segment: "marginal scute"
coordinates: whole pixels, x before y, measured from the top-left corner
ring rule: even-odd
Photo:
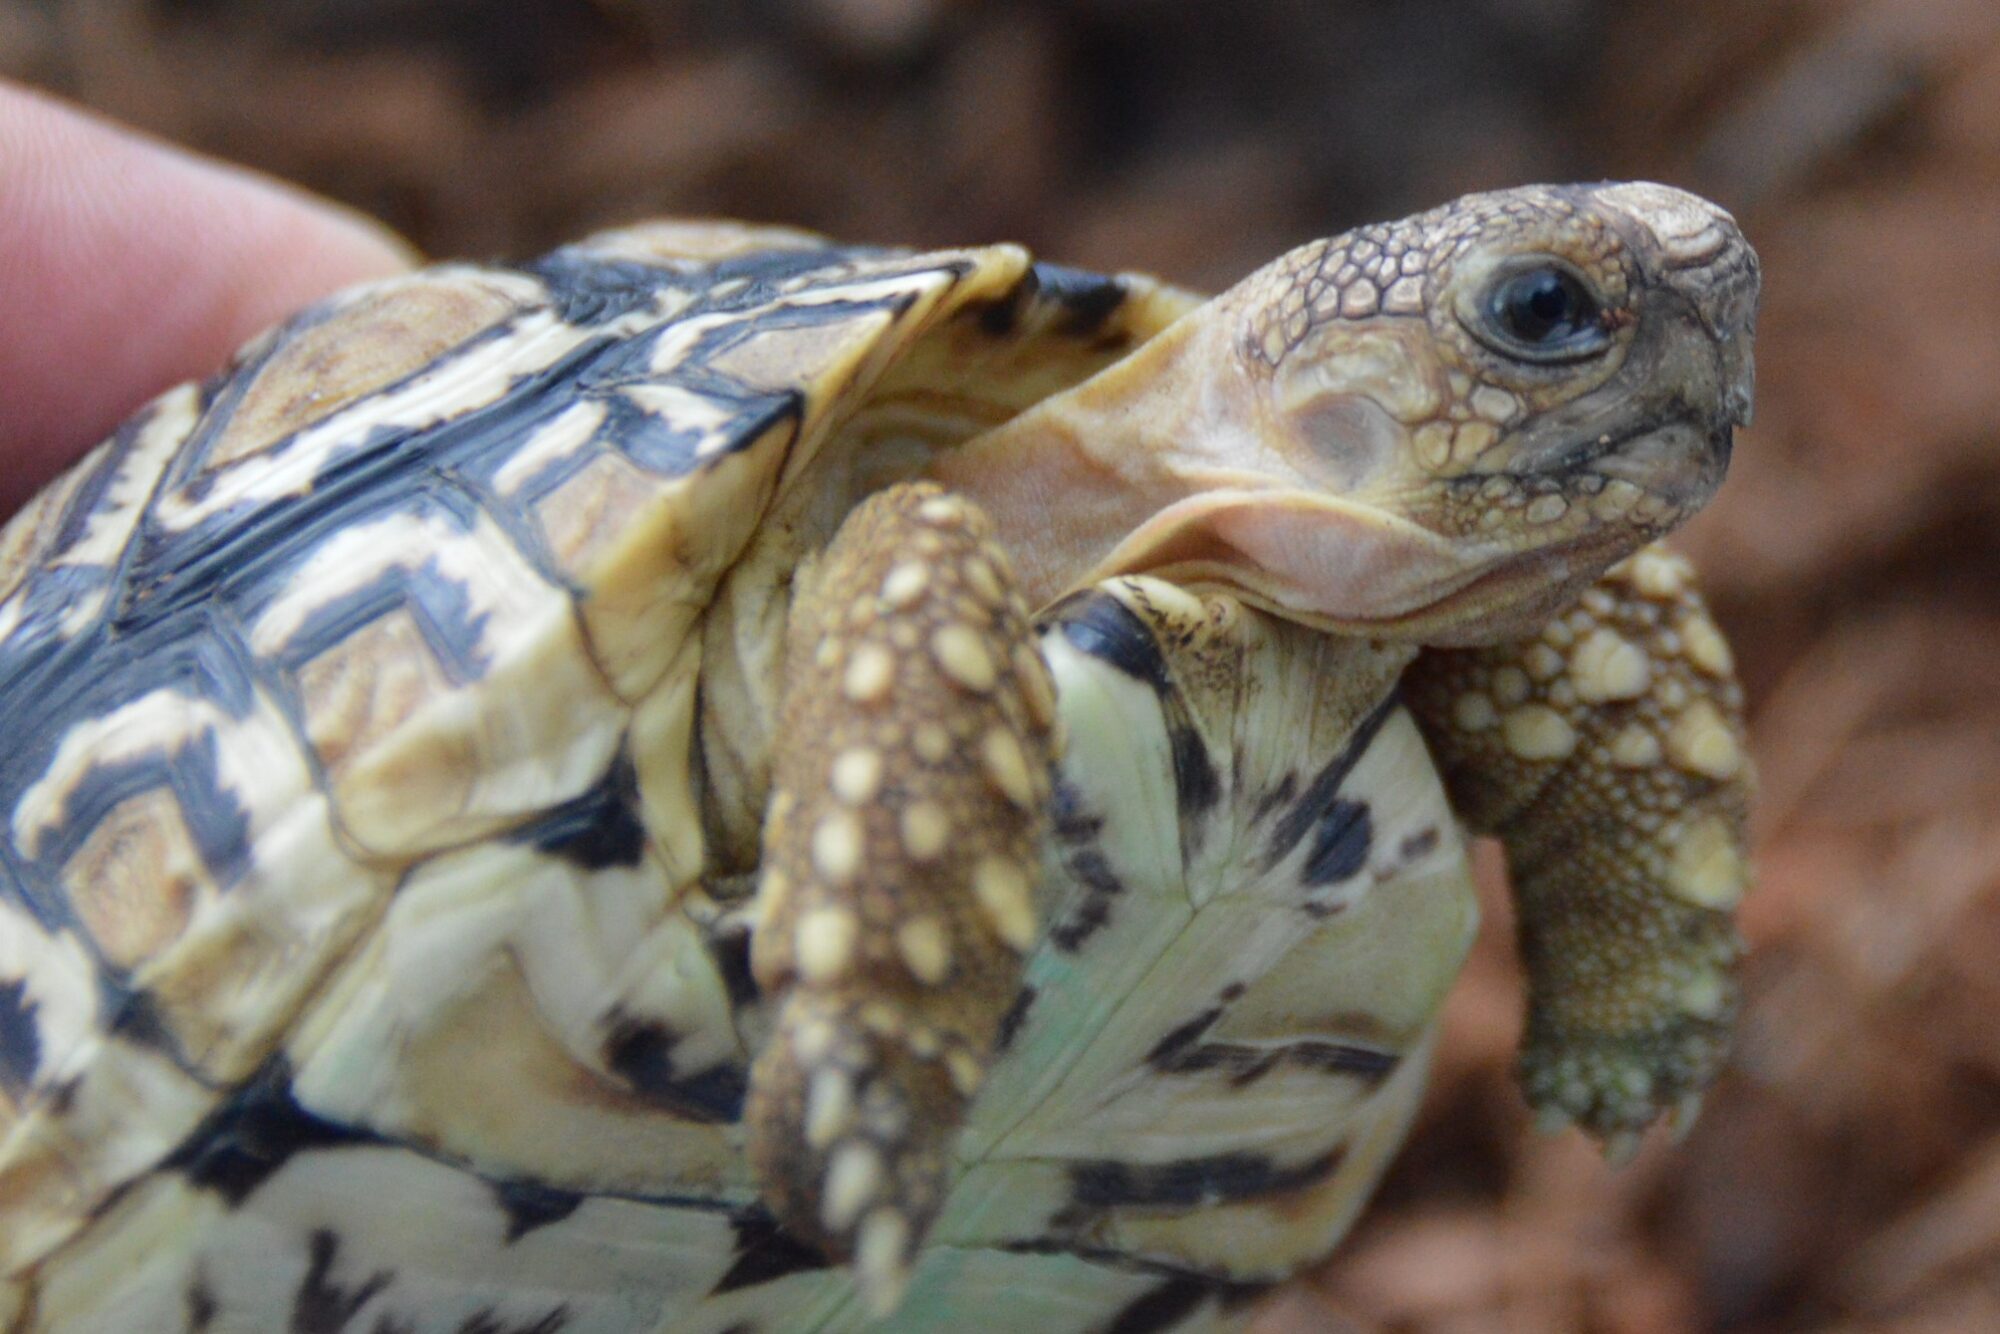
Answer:
[[[852,361],[874,346],[894,317],[887,311],[879,311],[850,321],[809,323],[787,326],[780,323],[758,331],[708,358],[705,366],[750,388],[774,392],[788,392],[795,386],[801,367],[823,367],[836,373],[846,373]]]
[[[46,578],[110,569],[120,564],[166,473],[201,418],[202,397],[197,386],[185,385],[166,391],[26,504],[0,532],[0,598],[0,638],[15,630],[24,611],[23,600],[14,596],[27,576],[40,566]],[[64,620],[75,629],[77,607],[70,607]]]
[[[616,552],[622,534],[630,531],[636,518],[661,502],[664,484],[618,452],[603,449],[558,483],[539,494],[530,504],[543,540],[558,569],[580,585],[591,582],[602,564]],[[573,416],[576,430],[593,425],[592,416],[601,416],[601,407],[593,415],[588,407]]]
[[[427,370],[450,350],[522,307],[526,293],[481,279],[462,269],[389,281],[339,299],[320,311],[309,312],[253,369],[254,374],[231,412],[227,427],[206,445],[201,462],[210,470],[242,460],[402,378]]]
[[[604,679],[567,594],[541,574],[499,523],[485,515],[461,519],[416,502],[335,533],[310,550],[293,581],[265,606],[249,627],[250,645],[285,670],[347,832],[371,851],[392,855],[447,847],[579,793],[605,771],[625,722],[625,710]],[[519,710],[512,702],[517,690],[543,701],[535,710]]]
[[[219,1084],[248,1075],[292,1013],[373,914],[387,877],[353,861],[338,839],[286,716],[272,699],[241,682],[237,698],[199,699],[179,689],[158,689],[72,726],[42,772],[16,792],[12,823],[17,864],[51,875],[46,892],[82,892],[72,905],[77,925],[105,933],[95,946],[114,967],[130,967],[137,982],[118,977],[111,995],[143,988],[126,1006],[131,1036]]]

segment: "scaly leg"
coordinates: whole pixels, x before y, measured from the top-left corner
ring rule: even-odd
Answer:
[[[1614,1160],[1633,1152],[1640,1132],[1664,1110],[1685,1130],[1724,1059],[1739,997],[1733,969],[1741,947],[1730,915],[1749,882],[1745,827],[1752,783],[1730,653],[1696,592],[1685,560],[1655,545],[1616,566],[1536,640],[1483,649],[1424,652],[1405,677],[1408,699],[1444,772],[1454,805],[1475,831],[1499,835],[1508,854],[1531,997],[1520,1071],[1527,1096],[1547,1127],[1575,1121],[1602,1139]]]
[[[951,1148],[1037,934],[1031,880],[1045,823],[1055,715],[1052,687],[1004,559],[982,514],[932,485],[895,486],[857,507],[815,567],[803,573],[788,632],[787,687],[765,831],[753,963],[757,980],[777,1004],[776,1030],[752,1070],[747,1110],[751,1159],[767,1201],[794,1232],[852,1260],[865,1302],[880,1315],[898,1303],[913,1256],[948,1187]]]

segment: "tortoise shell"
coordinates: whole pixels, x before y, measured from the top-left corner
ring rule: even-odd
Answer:
[[[776,1225],[745,1165],[741,1121],[746,1069],[771,1021],[750,970],[755,831],[778,715],[754,651],[783,619],[783,592],[718,598],[761,542],[782,554],[804,519],[1101,370],[1191,308],[1196,298],[1146,279],[1040,265],[1015,246],[922,253],[838,247],[786,230],[664,224],[605,235],[520,268],[445,266],[337,296],[250,345],[223,375],[164,394],[16,518],[0,540],[0,706],[11,743],[0,778],[0,1324],[14,1330],[808,1331],[868,1325],[848,1273]],[[1324,1252],[1349,1223],[1413,1114],[1439,1005],[1469,943],[1476,913],[1445,791],[1393,684],[1413,650],[1317,635],[1219,597],[1125,577],[1043,608],[1038,627],[1066,736],[1036,902],[1043,925],[959,1145],[954,1181],[892,1327],[1161,1330],[1234,1325],[1259,1285]]]

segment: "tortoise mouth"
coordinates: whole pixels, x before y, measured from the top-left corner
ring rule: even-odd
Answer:
[[[1571,538],[1505,556],[1433,604],[1422,617],[1428,628],[1423,642],[1434,647],[1472,647],[1535,635],[1605,570],[1651,539],[1646,533],[1624,525],[1605,525],[1588,528]]]
[[[1733,425],[1726,419],[1705,426],[1685,417],[1633,432],[1618,440],[1585,465],[1607,479],[1628,482],[1673,511],[1665,526],[1671,526],[1706,503],[1716,492],[1724,478],[1733,452]]]
[[[1723,482],[1733,453],[1733,426],[1726,420],[1706,426],[1686,418],[1645,424],[1564,444],[1526,465],[1474,471],[1450,479],[1455,495],[1471,499],[1495,479],[1527,497],[1557,496],[1587,518],[1579,528],[1645,529],[1639,540],[1648,540],[1673,528],[1708,502]],[[1601,498],[1614,481],[1629,488],[1621,505]],[[1570,533],[1561,533],[1547,546],[1562,546]]]
[[[1732,455],[1734,420],[1726,417],[1704,427],[1694,415],[1639,422],[1618,431],[1586,436],[1516,460],[1516,466],[1465,473],[1453,481],[1481,483],[1497,477],[1521,483],[1578,480],[1594,474],[1626,481],[1663,498],[1692,484],[1719,483]]]
[[[1580,475],[1599,460],[1616,455],[1628,445],[1656,430],[1656,426],[1649,424],[1634,426],[1619,434],[1608,433],[1578,441],[1559,450],[1533,467],[1525,470],[1509,470],[1506,475],[1522,480]]]

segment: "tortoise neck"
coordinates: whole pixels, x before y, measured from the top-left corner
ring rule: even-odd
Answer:
[[[1215,411],[1205,391],[1215,369],[1201,366],[1201,321],[1183,319],[1098,375],[1036,404],[1005,423],[935,457],[926,475],[979,505],[993,520],[1030,606],[1040,610],[1088,580],[1120,542],[1156,514],[1195,489],[1174,463],[1183,442],[1204,432]]]

